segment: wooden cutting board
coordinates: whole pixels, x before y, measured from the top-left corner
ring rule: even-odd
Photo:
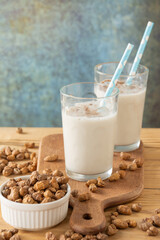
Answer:
[[[91,194],[91,200],[84,202],[79,202],[76,198],[70,197],[70,203],[73,208],[72,214],[70,220],[70,225],[73,230],[80,233],[85,234],[95,234],[99,232],[104,230],[106,226],[106,219],[104,213],[104,209],[113,206],[131,201],[137,198],[141,193],[143,189],[143,167],[133,171],[127,171],[125,179],[121,179],[115,182],[110,182],[105,180],[106,183],[104,188],[98,188],[97,192]],[[65,171],[64,153],[63,140],[63,134],[57,134],[44,137],[41,141],[40,145],[38,161],[38,169],[41,173],[41,171],[46,168],[50,168],[53,170],[57,169]],[[78,189],[79,193],[84,193],[89,191],[84,182],[81,182],[70,179],[69,182],[72,190]],[[143,146],[142,141],[139,149],[132,152],[132,158],[141,158],[143,161]],[[114,153],[113,170],[114,172],[118,170],[120,160],[119,153]],[[43,159],[47,156],[53,154],[58,154],[59,160],[52,162],[44,162]]]

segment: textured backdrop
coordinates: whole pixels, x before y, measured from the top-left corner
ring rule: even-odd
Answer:
[[[160,127],[160,29],[160,0],[68,0],[1,0],[0,3],[0,126],[61,126],[60,102],[59,91],[60,87],[73,82],[86,81],[93,81],[93,67],[98,63],[106,61],[114,61],[119,60],[128,42],[134,43],[135,47],[131,58],[134,57],[144,30],[148,20],[156,22],[141,63],[150,68],[149,80],[143,125],[146,127]]]

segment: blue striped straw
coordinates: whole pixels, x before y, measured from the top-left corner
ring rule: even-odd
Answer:
[[[133,76],[135,75],[140,62],[143,55],[143,53],[147,44],[148,40],[152,30],[154,23],[149,21],[147,25],[143,36],[140,44],[135,58],[131,69],[129,75]],[[129,77],[126,82],[127,85],[130,85],[132,83],[132,79],[134,78],[130,77]]]
[[[109,85],[107,89],[104,97],[110,96],[111,95],[114,88],[117,82],[119,77],[120,77],[121,73],[122,72],[125,65],[127,61],[134,46],[135,45],[133,45],[129,43],[128,44],[122,57],[119,63],[115,72]]]

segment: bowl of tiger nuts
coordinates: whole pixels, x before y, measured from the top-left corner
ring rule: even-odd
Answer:
[[[7,223],[16,228],[31,231],[36,231],[52,227],[64,220],[67,214],[68,210],[68,206],[71,189],[68,183],[68,177],[64,176],[62,172],[58,170],[53,171],[49,169],[45,169],[41,175],[38,171],[31,172],[33,174],[19,178],[19,177],[11,179],[1,185],[0,190],[0,196],[2,217]]]

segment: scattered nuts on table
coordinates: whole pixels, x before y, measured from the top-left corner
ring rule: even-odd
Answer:
[[[116,212],[112,212],[111,215],[112,216],[118,217],[119,213],[115,211]]]
[[[130,207],[126,205],[119,205],[117,208],[118,213],[122,214],[123,215],[131,215],[132,213],[132,211]]]
[[[135,203],[131,205],[131,207],[132,211],[136,212],[140,212],[142,209],[142,205],[139,203]]]
[[[135,228],[137,226],[137,222],[134,220],[128,220],[128,226],[131,228]]]
[[[155,208],[155,213],[158,214],[160,213],[160,208],[156,209]]]
[[[144,218],[146,219],[142,219],[142,221],[138,224],[139,228],[143,231],[147,231],[152,225],[153,224],[153,220],[150,218]]]
[[[101,232],[96,235],[86,234],[88,235],[83,235],[79,233],[74,232],[71,230],[67,230],[65,233],[60,235],[58,239],[61,240],[106,240],[108,239],[108,235],[105,233],[101,233]],[[45,235],[45,239],[48,240],[57,240],[57,239],[53,233],[51,232],[47,232]],[[112,229],[112,234],[110,235],[113,235],[113,232],[116,232],[119,230],[116,229],[116,231],[115,230],[115,228],[113,231]],[[114,227],[115,227],[114,225],[113,229]]]
[[[112,221],[116,219],[117,217],[113,215],[111,215],[110,220],[112,224]]]
[[[18,127],[16,131],[17,133],[22,134],[23,133],[23,129],[20,127]]]
[[[120,176],[121,179],[125,178],[126,174],[126,171],[122,170],[119,170],[118,172]]]
[[[9,162],[7,166],[12,168],[14,168],[12,169],[17,168],[17,163],[15,162]]]
[[[20,240],[20,238],[13,238],[13,236],[16,236],[18,232],[18,230],[14,228],[15,229],[1,229],[0,232],[0,240],[8,240],[12,239],[12,240],[14,239],[17,240],[15,239]]]
[[[71,191],[71,195],[75,198],[79,197],[78,196],[78,190],[76,189]]]
[[[58,155],[57,154],[53,154],[53,155],[46,156],[44,159],[45,162],[52,162],[57,160],[58,159]]]
[[[57,239],[53,233],[51,232],[47,232],[45,235],[45,239],[48,240],[57,240]]]
[[[124,160],[130,160],[131,158],[131,154],[126,152],[121,152],[120,154],[120,158]]]
[[[73,235],[71,237],[72,240],[79,240],[83,237],[82,236],[80,233],[73,233]]]
[[[119,165],[119,169],[124,170],[128,169],[127,168],[127,163],[125,161],[121,161]]]
[[[23,145],[27,148],[35,148],[35,143],[33,142],[27,142]]]
[[[20,236],[16,234],[17,235],[13,235],[10,239],[11,240],[21,240]]]
[[[71,236],[72,236],[74,232],[73,231],[69,229],[69,230],[66,231],[64,235],[65,235],[66,238],[71,238]]]
[[[10,147],[8,146],[6,147],[5,148],[5,154],[6,156],[11,155],[12,152]]]
[[[110,218],[112,224],[112,221],[116,219],[118,216],[119,215],[118,212],[112,212]]]
[[[97,234],[97,235],[95,239],[100,240],[107,240],[108,239],[108,235],[104,233],[101,233]]]
[[[63,177],[63,181],[58,182],[58,177],[53,176],[51,175],[41,174],[37,171],[34,171],[31,175],[29,179],[23,180],[19,178],[20,179],[10,179],[7,183],[2,191],[3,196],[7,198],[8,200],[15,201],[21,203],[27,204],[44,203],[54,201],[64,197],[67,191],[67,187],[68,177],[62,176]]]
[[[160,227],[160,216],[159,215],[155,215],[150,218],[153,220],[153,225],[158,226],[156,227]]]
[[[137,168],[137,164],[134,162],[130,164],[129,163],[128,170],[133,171],[135,171]]]
[[[120,175],[119,172],[116,172],[112,174],[108,179],[110,182],[119,180],[120,179]]]
[[[105,182],[100,178],[102,177],[98,177],[97,180],[97,184],[95,184],[99,187],[104,187],[105,186]]]
[[[85,201],[88,201],[90,198],[91,197],[89,193],[82,193],[84,194],[80,194],[78,197],[79,201],[81,202]]]
[[[98,179],[92,179],[88,180],[85,184],[85,185],[90,188],[88,189],[92,192],[96,192],[97,188],[100,187],[101,188],[105,186],[105,182],[101,179],[101,177],[96,178]]]
[[[95,192],[97,191],[97,186],[93,183],[89,185],[89,190],[94,193]]]
[[[136,163],[138,168],[141,168],[143,165],[143,161],[140,159],[135,159],[134,158],[133,163]]]
[[[128,228],[128,224],[127,221],[120,219],[117,218],[113,220],[112,223],[117,227],[115,228],[122,229]]]
[[[60,235],[58,239],[61,240],[107,240],[108,236],[111,236],[117,233],[118,231],[118,229],[125,229],[129,227],[131,228],[135,228],[137,226],[137,222],[134,220],[133,219],[125,220],[118,218],[120,212],[121,214],[130,215],[132,212],[130,207],[126,205],[121,205],[117,207],[117,210],[119,210],[119,212],[117,211],[111,213],[111,224],[107,226],[106,231],[106,232],[96,234],[98,235],[93,235],[87,234],[89,235],[83,235],[75,232],[71,230],[67,230],[65,233]],[[147,228],[146,228],[142,230],[147,231],[147,234],[151,236],[156,236],[158,233],[156,228],[151,224],[154,224],[154,220],[151,219],[151,218],[147,218],[142,220],[141,224],[143,223],[147,223]],[[53,236],[55,240],[55,236],[52,232],[48,232],[47,234],[46,232],[46,236]],[[134,204],[139,206],[137,207],[141,207],[141,204],[136,204]],[[137,206],[133,206],[133,203],[132,205],[134,209]],[[154,219],[155,216],[158,216],[156,215],[152,217]],[[46,237],[46,239],[50,239],[48,238]],[[158,217],[160,217],[159,214]]]
[[[28,149],[20,149],[22,150],[14,149],[10,149],[12,148],[8,146],[3,149],[0,150],[0,173],[1,173],[6,177],[7,177],[13,174],[16,175],[23,174],[27,174],[28,172],[32,172],[36,170],[37,164],[37,160],[36,153],[32,153],[28,152]],[[24,160],[27,159],[32,160],[32,161],[27,162],[18,164],[14,161],[19,161]],[[29,157],[33,155],[32,159]]]
[[[88,188],[90,184],[95,184],[96,185],[98,181],[96,180],[98,179],[92,179],[88,180],[85,184]]]
[[[65,236],[66,235],[62,234],[59,236],[59,240],[65,240]]]
[[[54,170],[52,173],[52,175],[56,177],[59,176],[59,177],[63,176],[63,175],[62,171],[58,170]]]
[[[159,232],[159,231],[156,227],[152,226],[147,230],[148,237],[149,236],[157,236]]]
[[[107,231],[107,235],[111,236],[116,234],[118,230],[114,224],[110,224],[107,228],[106,233]]]
[[[8,230],[3,231],[2,229],[1,235],[2,239],[4,239],[8,240],[12,237],[12,233]]]

